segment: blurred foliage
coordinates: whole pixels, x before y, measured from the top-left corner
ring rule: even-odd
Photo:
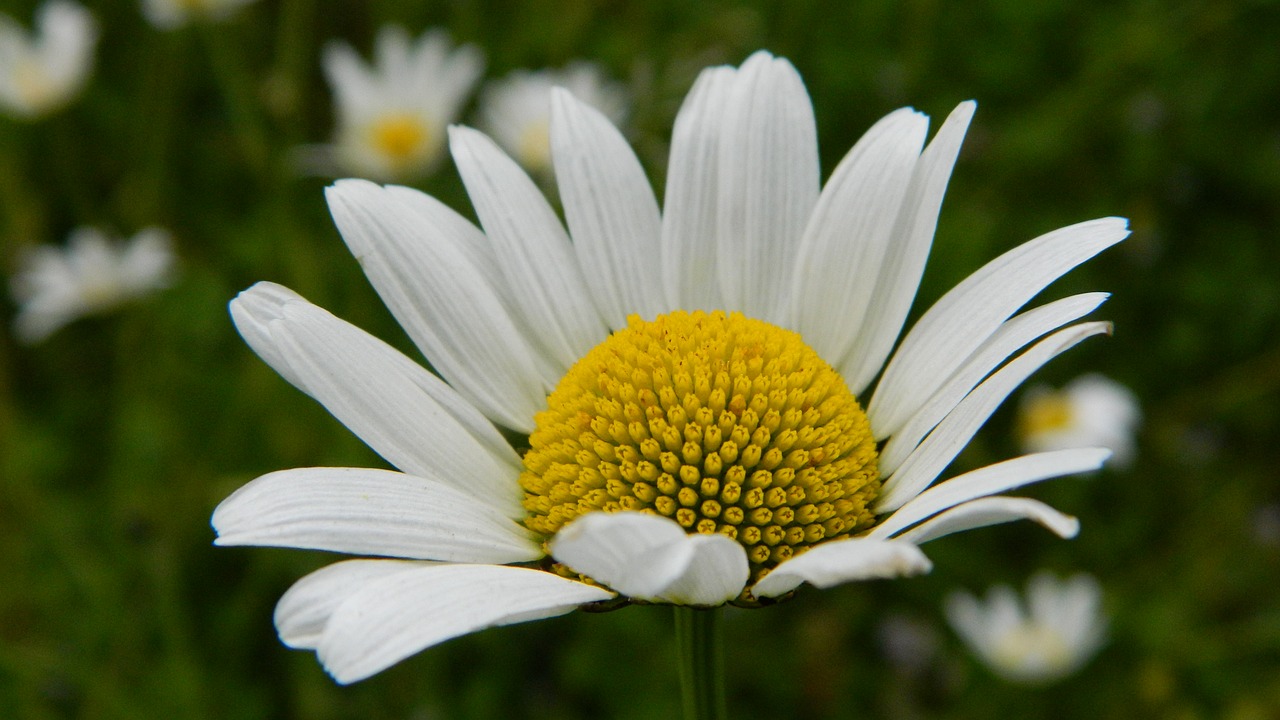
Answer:
[[[292,177],[286,160],[295,145],[327,139],[332,109],[316,58],[327,38],[344,38],[366,52],[380,23],[448,27],[455,38],[484,47],[489,75],[591,58],[628,83],[635,99],[629,134],[660,186],[671,119],[698,69],[767,48],[795,62],[815,102],[824,167],[829,169],[876,118],[905,103],[941,118],[961,99],[978,98],[980,108],[953,180],[915,313],[982,263],[1023,240],[1074,221],[1107,214],[1131,217],[1133,238],[1056,284],[1050,295],[1105,288],[1116,295],[1100,314],[1117,322],[1115,338],[1092,342],[1049,365],[1037,379],[1058,383],[1093,369],[1123,381],[1141,395],[1147,419],[1134,469],[1044,484],[1030,493],[1082,518],[1082,536],[1062,543],[1028,522],[952,537],[928,547],[937,569],[925,578],[806,592],[776,609],[731,613],[727,621],[729,704],[741,717],[1129,717],[1258,719],[1280,717],[1280,530],[1276,440],[1280,435],[1280,153],[1280,6],[1273,2],[936,2],[555,2],[263,0],[223,24],[161,33],[146,24],[132,0],[104,0],[93,5],[103,27],[96,72],[83,98],[56,117],[27,125],[0,118],[0,262],[9,274],[20,246],[60,242],[74,225],[93,224],[123,233],[157,223],[175,232],[183,267],[177,286],[111,317],[79,321],[33,349],[0,337],[0,711],[13,718],[672,718],[678,707],[669,610],[640,607],[498,629],[443,644],[351,688],[334,685],[311,655],[282,648],[271,626],[272,604],[294,579],[332,558],[299,551],[212,548],[208,516],[218,501],[253,476],[284,467],[381,463],[321,408],[272,373],[234,334],[224,303],[257,279],[275,280],[407,351],[412,348],[370,289],[328,219],[319,179]],[[1104,583],[1113,624],[1111,643],[1079,674],[1045,690],[1005,685],[976,664],[941,621],[940,600],[950,588],[1021,582],[1039,567],[1093,572]],[[956,463],[967,468],[1013,455],[1006,408]],[[451,166],[421,185],[462,212],[472,212]],[[34,1],[2,0],[0,10],[27,21]]]

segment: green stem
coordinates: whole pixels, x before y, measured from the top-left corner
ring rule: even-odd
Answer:
[[[674,610],[683,707],[685,720],[725,720],[727,716],[724,683],[724,661],[720,609],[705,610],[676,606]]]
[[[138,135],[134,140],[139,151],[135,167],[137,173],[136,188],[124,204],[130,214],[127,219],[130,229],[158,222],[172,222],[176,201],[172,194],[174,190],[172,153],[179,112],[184,105],[183,89],[190,62],[191,48],[188,33],[182,32],[163,33],[148,47],[146,59],[152,71],[141,75],[138,93],[138,117],[147,118],[147,123],[136,123]]]
[[[199,28],[212,66],[214,78],[222,94],[234,129],[246,161],[253,172],[261,178],[268,169],[268,141],[258,110],[258,103],[255,97],[254,79],[243,63],[243,51],[234,47],[228,31],[220,28],[216,29],[206,22]]]

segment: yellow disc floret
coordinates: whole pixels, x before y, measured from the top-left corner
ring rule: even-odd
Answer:
[[[525,493],[525,525],[548,540],[568,522],[588,512],[641,511],[671,518],[690,533],[721,533],[740,542],[748,555],[752,584],[779,563],[819,542],[847,537],[873,525],[872,503],[880,489],[876,447],[865,413],[840,376],[794,333],[740,314],[675,312],[648,322],[636,317],[574,364],[548,399],[548,410],[538,414],[520,480]],[[739,603],[751,605],[750,582]]]

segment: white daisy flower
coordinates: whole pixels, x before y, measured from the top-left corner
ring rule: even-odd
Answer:
[[[579,101],[601,112],[615,125],[620,124],[627,114],[627,100],[625,90],[620,84],[608,81],[599,66],[586,62],[574,62],[560,70],[514,71],[501,80],[490,82],[482,95],[480,105],[480,126],[525,168],[536,173],[548,173],[552,166],[550,132],[551,110],[551,90],[555,87],[564,87]]]
[[[382,27],[376,40],[374,65],[366,65],[349,45],[334,41],[324,50],[324,68],[334,94],[337,130],[333,145],[322,147],[322,158],[310,163],[329,174],[346,173],[377,180],[402,180],[416,177],[433,170],[441,159],[447,126],[454,120],[484,70],[483,54],[471,44],[452,48],[447,34],[439,29],[426,32],[415,43],[401,26]]]
[[[1075,379],[1059,390],[1052,390],[1046,386],[1033,387],[1023,398],[1018,411],[1017,428],[1024,450],[1032,452],[1094,446],[1110,448],[1113,453],[1110,464],[1123,468],[1131,464],[1135,451],[1135,434],[1142,417],[1140,405],[1134,393],[1122,384],[1098,374],[1089,374]]]
[[[863,136],[820,189],[814,118],[808,94],[792,64],[760,51],[740,66],[710,68],[701,75],[676,118],[663,211],[634,153],[608,119],[560,88],[552,93],[551,142],[567,230],[529,176],[488,137],[467,127],[450,128],[451,150],[482,227],[415,190],[342,180],[326,193],[336,224],[376,289],[443,380],[381,342],[278,285],[260,282],[230,304],[238,329],[257,353],[399,469],[313,468],[279,471],[254,480],[224,501],[212,516],[220,545],[277,545],[404,559],[341,562],[300,580],[277,605],[276,624],[286,645],[314,650],[338,682],[357,681],[435,643],[482,628],[561,614],[586,603],[642,601],[697,606],[770,604],[806,582],[824,588],[848,581],[924,573],[931,565],[915,545],[960,530],[1029,517],[1070,538],[1078,521],[1035,500],[992,495],[1046,478],[1097,469],[1109,451],[1080,449],[1024,456],[931,485],[1003,399],[1042,363],[1109,325],[1094,321],[1058,329],[1095,309],[1107,295],[1089,292],[1013,314],[1053,280],[1127,235],[1125,220],[1109,217],[1051,232],[1002,255],[952,290],[918,321],[886,365],[920,280],[945,188],[975,104],[962,103],[925,148],[926,116],[906,108],[891,114]],[[498,428],[529,437],[512,446]]]
[[[1025,605],[1011,588],[1002,585],[991,588],[984,603],[965,592],[954,593],[948,598],[945,609],[951,625],[971,649],[993,672],[1010,681],[1036,684],[1053,682],[1072,674],[1093,656],[1105,641],[1107,622],[1101,607],[1101,588],[1095,579],[1086,574],[1078,574],[1062,582],[1049,573],[1039,573],[1028,582]]]
[[[174,259],[168,233],[158,228],[144,229],[126,242],[112,242],[100,230],[85,227],[73,231],[65,249],[42,245],[27,251],[19,259],[19,269],[11,281],[13,295],[21,307],[14,321],[14,332],[19,340],[28,344],[40,342],[65,325],[81,317],[110,310],[126,302],[167,286],[172,278]]]
[[[224,20],[243,7],[257,0],[142,0],[142,11],[147,20],[160,30],[172,30],[197,22],[218,22]]]
[[[29,34],[8,16],[0,13],[0,107],[8,114],[25,119],[40,117],[63,107],[81,91],[92,69],[94,51],[97,41],[97,27],[93,15],[80,4],[66,0],[49,0],[40,7],[36,15],[36,32]]]

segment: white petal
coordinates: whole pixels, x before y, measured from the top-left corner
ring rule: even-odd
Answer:
[[[489,240],[475,224],[435,198],[412,187],[392,185],[387,185],[383,188],[391,196],[417,214],[425,222],[437,230],[440,240],[449,242],[452,247],[465,256],[488,288],[513,308],[514,304],[498,265],[497,254]],[[520,331],[524,332],[528,329],[522,326]]]
[[[166,286],[171,282],[175,260],[171,235],[165,230],[154,226],[138,231],[123,250],[119,259],[119,270],[123,284],[133,293],[142,294],[149,290]]]
[[[445,565],[418,568],[374,580],[349,597],[330,617],[318,647],[318,658],[337,681],[344,684],[364,679],[422,650],[458,636],[492,627],[562,615],[584,604],[610,599],[614,593],[538,570],[490,565]]]
[[[510,450],[501,450],[477,428],[477,417],[459,413],[466,403],[451,396],[453,391],[431,374],[378,339],[316,307],[283,287],[259,283],[232,302],[232,316],[253,349],[290,381],[323,404],[342,423],[395,466],[413,475],[438,478],[515,518],[524,515],[518,481],[519,466]]]
[[[675,522],[659,516],[628,512],[615,513],[591,513],[576,519],[557,533],[549,548],[552,556],[569,567],[630,597],[692,605],[719,605],[738,596],[748,579],[748,566],[745,553],[739,543],[719,535],[689,535]]]
[[[659,594],[659,599],[679,605],[700,606],[718,606],[739,596],[749,577],[749,567],[746,555],[741,545],[726,536],[715,534],[687,535],[682,543],[691,548],[691,556],[686,571]]]
[[[673,582],[688,565],[688,551],[680,542],[687,535],[679,525],[667,519],[638,513],[622,512],[609,514],[591,513],[574,520],[558,532],[549,545],[550,555],[576,571],[632,597],[654,597]],[[684,554],[673,552],[671,548],[685,550]]]
[[[551,90],[552,119],[550,129],[554,167],[567,222],[587,285],[606,322],[614,329],[625,327],[628,314],[637,313],[649,321],[665,309],[661,281],[660,244],[661,218],[653,190],[635,154],[620,133],[601,112],[579,101],[561,87]]]
[[[1084,448],[1027,455],[978,469],[951,479],[921,493],[869,532],[869,537],[888,537],[941,511],[974,499],[996,494],[1028,484],[1059,476],[1097,470],[1111,453],[1104,448]]]
[[[499,512],[437,479],[366,468],[302,468],[275,472],[259,477],[240,488],[216,507],[211,521],[219,536],[215,544],[226,546],[248,545],[304,548],[356,554],[461,562],[504,563],[531,561],[544,556],[539,544],[529,532]]]
[[[316,649],[330,616],[347,598],[372,581],[408,570],[434,564],[417,561],[385,560],[351,560],[328,565],[305,576],[293,584],[277,603],[274,613],[274,623],[281,640],[287,646],[297,649]]]
[[[896,219],[924,141],[928,123],[926,116],[905,108],[888,115],[866,132],[839,164],[824,187],[800,243],[793,281],[793,328],[802,334],[810,346],[832,364],[837,366],[856,338],[858,329],[863,324]]]
[[[237,330],[253,351],[288,382],[309,395],[313,395],[301,375],[295,372],[272,334],[272,326],[282,318],[281,310],[287,303],[306,302],[301,296],[286,287],[270,282],[259,282],[241,293],[229,303],[229,310]]]
[[[722,309],[724,305],[716,275],[718,224],[718,201],[720,177],[719,144],[727,96],[738,71],[729,67],[712,67],[702,72],[684,101],[674,123],[662,217],[662,246],[663,280],[669,309],[700,310]]]
[[[786,324],[792,272],[798,243],[819,195],[819,174],[816,129],[811,101],[798,73],[788,61],[761,51],[752,55],[742,66],[726,99],[719,157],[717,269],[725,306],[776,324]]]
[[[503,273],[528,325],[538,330],[541,347],[566,370],[608,334],[591,298],[568,237],[555,213],[530,178],[484,134],[469,128],[454,126],[449,129],[452,154],[484,230],[493,243]]]
[[[996,258],[948,292],[915,324],[888,365],[867,410],[878,439],[893,434],[962,363],[1019,308],[1060,276],[1129,235],[1125,219],[1105,218],[1063,228],[1036,238]]]
[[[859,537],[823,543],[780,564],[752,587],[752,593],[758,597],[773,598],[789,592],[805,582],[821,589],[853,581],[911,576],[929,572],[933,566],[915,545],[897,540],[872,539]]]
[[[957,405],[884,483],[876,510],[881,513],[897,509],[927,488],[963,448],[1004,399],[1029,376],[1051,359],[1085,339],[1094,335],[1110,332],[1111,324],[1103,322],[1079,324],[1053,334],[1005,365],[976,388]]]
[[[944,606],[944,612],[948,621],[957,632],[968,644],[981,652],[985,653],[990,635],[986,611],[977,598],[967,592],[953,592],[947,596]]]
[[[335,97],[335,106],[339,113],[349,116],[361,108],[380,105],[377,101],[378,93],[375,80],[367,67],[353,48],[343,42],[331,41],[324,46],[322,61],[324,72]],[[339,122],[349,122],[351,117],[340,117]]]
[[[1063,539],[1073,538],[1079,532],[1079,521],[1039,501],[1028,498],[999,496],[982,498],[957,505],[935,516],[898,536],[902,540],[919,545],[955,533],[1017,520],[1029,519],[1040,524]]]
[[[901,463],[918,445],[921,439],[931,430],[985,377],[1012,354],[1042,335],[1077,319],[1097,308],[1108,297],[1108,293],[1088,293],[1065,298],[1025,312],[1007,321],[957,370],[886,444],[877,463],[883,477],[893,473]]]
[[[326,191],[331,211],[344,239],[388,307],[440,374],[492,419],[521,432],[531,432],[535,413],[545,408],[547,377],[530,369],[539,367],[538,355],[512,321],[497,291],[473,261],[483,259],[479,249],[468,253],[460,248],[478,238],[456,237],[457,228],[431,222],[422,211],[410,207],[398,199],[405,191],[395,194],[363,179],[340,181]]]
[[[859,396],[881,369],[900,332],[918,288],[932,242],[944,194],[965,134],[976,107],[973,101],[965,101],[953,110],[921,155],[901,207],[884,261],[877,273],[876,285],[865,321],[850,353],[839,368],[851,391]]]

